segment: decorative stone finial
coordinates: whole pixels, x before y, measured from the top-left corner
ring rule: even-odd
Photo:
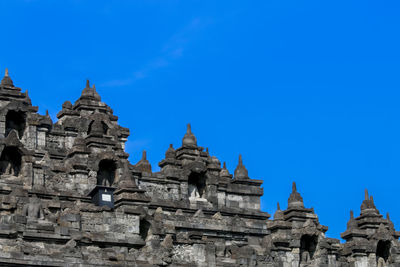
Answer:
[[[301,196],[297,191],[296,183],[294,182],[293,181],[292,188],[292,192],[288,200],[288,208],[304,208],[303,198]]]
[[[14,87],[13,86],[13,82],[10,77],[9,75],[8,68],[5,69],[5,74],[1,82],[1,85],[6,86]]]
[[[95,101],[101,101],[101,98],[99,94],[98,94],[94,85],[93,86],[91,89],[89,80],[86,80],[86,86],[83,90],[80,99],[90,100]]]
[[[220,177],[227,177],[231,178],[231,175],[228,170],[226,166],[226,162],[223,162],[223,167],[220,172]]]
[[[134,179],[133,179],[131,171],[130,171],[128,162],[125,162],[123,165],[123,172],[118,184],[118,187],[121,188],[127,189],[128,188],[136,188],[137,186]]]
[[[168,159],[166,158],[171,159],[175,159],[176,153],[175,149],[174,149],[172,144],[171,143],[165,154],[165,158]]]
[[[142,172],[151,173],[152,173],[152,168],[150,163],[147,159],[147,154],[145,150],[143,150],[142,155],[142,159],[134,166]]]
[[[389,230],[394,231],[395,231],[394,225],[390,218],[389,213],[388,211],[386,215],[386,221],[387,219],[388,223]]]
[[[62,105],[62,109],[71,110],[73,107],[71,102],[69,101],[65,101]]]
[[[284,216],[283,212],[280,208],[280,205],[278,201],[277,203],[277,209],[274,215],[274,220],[284,220]]]
[[[374,211],[374,212],[378,212],[378,211],[375,206],[373,198],[373,195],[369,196],[368,191],[369,190],[365,189],[365,198],[362,203],[361,206],[361,212],[363,213],[364,210],[369,210],[369,212]]]
[[[188,124],[187,125],[187,131],[183,138],[182,142],[182,146],[197,146],[197,142],[196,138],[192,132],[190,123]]]
[[[237,166],[234,172],[234,178],[237,179],[249,179],[248,172],[243,163],[242,156],[243,155],[239,155],[239,161]]]
[[[357,223],[354,218],[354,213],[351,209],[350,211],[350,218],[347,224],[347,228],[350,230],[350,229],[354,229],[358,227]]]

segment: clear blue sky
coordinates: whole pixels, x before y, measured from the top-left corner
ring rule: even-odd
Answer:
[[[186,123],[190,122],[200,145],[206,147],[233,171],[240,152],[252,178],[264,180],[263,210],[273,214],[278,200],[285,209],[292,181],[296,181],[307,207],[314,207],[321,223],[329,226],[328,236],[337,238],[346,229],[350,208],[358,216],[365,188],[369,189],[381,214],[390,213],[396,227],[400,229],[399,191],[400,187],[400,34],[400,4],[399,0],[385,1],[324,1],[274,0],[252,1],[150,1],[0,1],[1,19],[0,68],[8,67],[15,84],[29,91],[33,104],[39,106],[43,115],[47,108],[54,119],[64,100],[74,101],[79,97],[87,78],[94,82],[103,100],[113,108],[121,124],[132,131],[126,148],[133,163],[140,159],[142,149],[148,150],[148,157],[155,171],[170,143],[178,147],[185,132]]]

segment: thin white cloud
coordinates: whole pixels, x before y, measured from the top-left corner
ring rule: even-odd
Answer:
[[[100,85],[106,87],[110,87],[125,86],[130,84],[138,80],[143,79],[148,77],[155,71],[159,69],[167,67],[175,61],[184,56],[185,48],[190,41],[199,30],[210,24],[210,20],[196,18],[191,20],[187,25],[170,37],[162,47],[161,51],[159,56],[150,60],[140,69],[133,72],[131,77],[123,79],[111,80]]]

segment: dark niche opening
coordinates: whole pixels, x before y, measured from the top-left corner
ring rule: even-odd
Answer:
[[[7,136],[11,131],[12,130],[16,130],[20,139],[21,139],[24,133],[25,127],[25,117],[23,113],[22,112],[18,112],[11,110],[7,113],[6,118],[6,127],[5,136]]]
[[[110,186],[114,183],[116,171],[116,165],[114,161],[105,159],[107,160],[101,160],[99,164],[99,169],[97,173],[97,185],[106,186]]]
[[[109,127],[102,121],[101,122],[95,121],[91,121],[88,128],[88,134],[90,134],[94,132],[99,133],[101,132],[103,135],[107,135]]]
[[[145,240],[146,240],[147,237],[151,226],[150,222],[149,222],[145,219],[141,219],[140,222],[139,229],[139,233],[142,239]]]
[[[0,159],[0,174],[3,175],[11,175],[18,176],[20,172],[21,168],[22,157],[20,153],[16,147],[6,147],[2,152]]]
[[[310,262],[313,258],[314,254],[316,250],[318,239],[317,241],[317,236],[304,235],[301,237],[300,246],[300,260],[302,263],[306,263]]]
[[[203,197],[205,196],[206,182],[205,175],[203,174],[195,173],[191,173],[188,179],[188,193],[189,197],[205,198]]]
[[[381,257],[385,262],[387,262],[388,259],[390,255],[391,242],[390,241],[386,241],[380,240],[377,245],[376,257],[377,263]]]

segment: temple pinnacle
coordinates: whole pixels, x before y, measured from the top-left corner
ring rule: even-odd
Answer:
[[[183,146],[196,147],[197,147],[197,142],[196,138],[192,132],[191,129],[191,125],[189,122],[187,125],[187,131],[183,138],[182,143]]]
[[[86,81],[86,88],[90,88],[90,83],[88,79]]]
[[[142,160],[147,160],[147,155],[146,150],[143,150],[142,155]]]
[[[277,204],[277,210],[280,210],[280,205],[278,201]]]
[[[365,200],[369,200],[368,190],[366,188],[365,191]]]
[[[1,81],[1,85],[5,85],[6,86],[13,87],[13,85],[14,87],[13,82],[9,76],[9,72],[7,67],[5,70],[5,74],[2,80]]]
[[[288,208],[299,207],[304,208],[303,198],[301,196],[299,192],[297,192],[297,189],[296,184],[294,181],[292,184],[292,192],[289,197],[288,202]]]
[[[353,219],[354,218],[354,214],[353,210],[350,210],[350,219]]]
[[[234,172],[234,178],[237,179],[249,179],[248,172],[243,163],[242,156],[240,153],[239,157],[239,161],[237,166]]]

